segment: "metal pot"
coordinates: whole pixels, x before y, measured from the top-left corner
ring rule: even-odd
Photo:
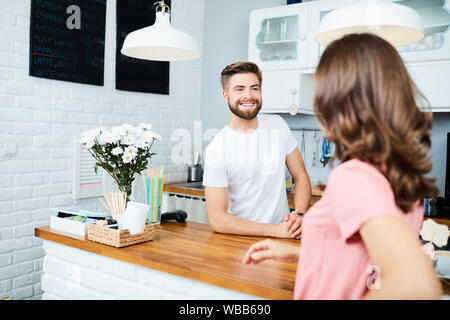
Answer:
[[[203,175],[203,173],[202,168],[200,164],[195,164],[197,165],[188,165],[188,173],[187,182],[195,182],[202,181]]]

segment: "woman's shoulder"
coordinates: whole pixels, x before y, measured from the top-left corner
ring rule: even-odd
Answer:
[[[384,188],[392,189],[387,178],[372,164],[356,159],[352,159],[340,164],[331,171],[328,181],[328,186],[339,188],[354,188],[367,187],[374,184]]]

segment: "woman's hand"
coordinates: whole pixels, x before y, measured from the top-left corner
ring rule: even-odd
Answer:
[[[298,246],[286,244],[268,239],[267,240],[261,241],[251,245],[244,257],[243,262],[245,264],[251,264],[249,263],[257,264],[265,260],[269,259],[273,259],[278,261],[287,262],[295,262],[298,260],[300,248]]]

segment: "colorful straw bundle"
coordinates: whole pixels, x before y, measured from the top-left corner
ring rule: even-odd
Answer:
[[[161,170],[158,169],[154,170],[147,169],[147,177],[145,174],[145,170],[142,174],[143,181],[146,194],[146,202],[150,207],[148,215],[148,221],[156,224],[160,224],[160,218],[161,212],[160,212],[164,182],[165,177],[163,176],[164,167],[162,167]]]

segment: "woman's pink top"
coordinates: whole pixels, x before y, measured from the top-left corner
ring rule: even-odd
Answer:
[[[384,175],[371,165],[359,160],[354,159],[339,165],[331,171],[327,186],[321,199],[312,206],[305,216],[303,222],[301,246],[294,293],[294,299],[359,299],[363,297],[367,290],[375,284],[377,268],[373,266],[367,250],[359,233],[360,228],[369,220],[379,216],[390,215],[401,217],[418,236],[423,220],[423,209],[418,200],[413,206],[410,212],[405,214],[397,207],[391,185]]]

